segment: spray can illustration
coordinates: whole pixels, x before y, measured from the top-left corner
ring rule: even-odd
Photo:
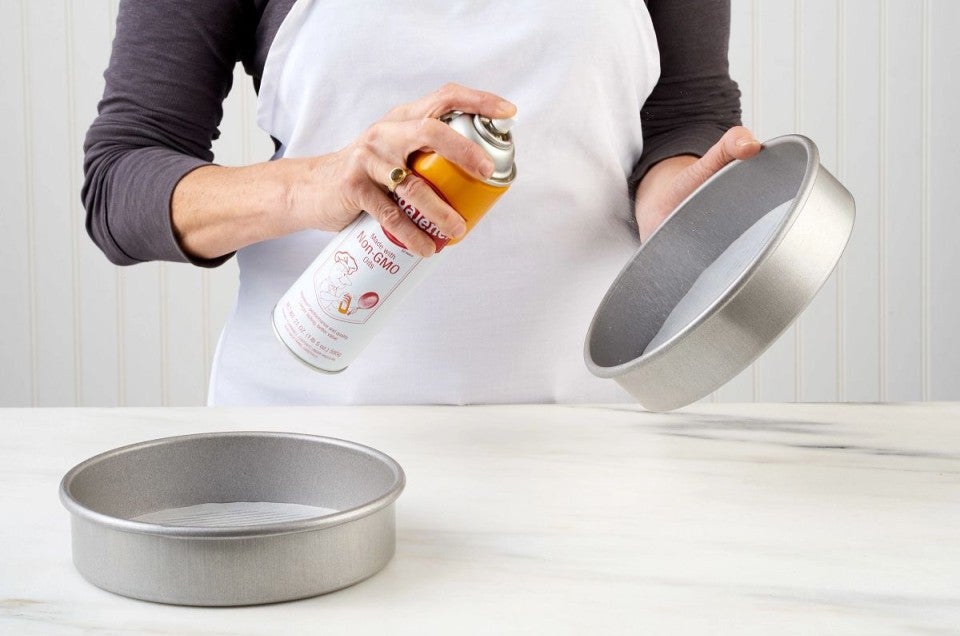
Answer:
[[[457,241],[444,235],[410,203],[395,193],[394,197],[398,205],[416,225],[435,241],[437,255],[424,259],[411,252],[367,213],[360,214],[355,221],[338,233],[314,261],[280,299],[272,313],[273,328],[277,336],[292,354],[314,369],[329,373],[340,373],[358,356],[406,294],[424,279],[441,260],[440,252]],[[468,233],[509,187],[516,175],[513,138],[510,132],[513,120],[493,120],[477,115],[455,111],[440,118],[454,130],[480,145],[494,161],[494,172],[488,180],[477,180],[434,152],[417,152],[410,156],[410,170],[425,180],[465,221]]]

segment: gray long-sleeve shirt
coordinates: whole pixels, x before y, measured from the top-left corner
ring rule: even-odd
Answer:
[[[124,265],[153,260],[187,261],[204,266],[217,266],[231,256],[207,260],[191,258],[179,247],[171,224],[170,203],[175,186],[186,173],[213,160],[212,141],[218,137],[223,101],[231,89],[234,65],[240,60],[258,89],[269,47],[293,0],[122,0],[103,98],[85,141],[83,200],[88,234],[113,263]],[[730,18],[730,0],[647,0],[661,55],[661,78],[641,111],[645,148],[630,178],[631,192],[650,166],[663,159],[684,154],[701,155],[730,127],[740,123],[740,92],[729,76],[727,56]]]

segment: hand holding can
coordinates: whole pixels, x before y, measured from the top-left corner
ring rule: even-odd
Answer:
[[[338,234],[279,301],[273,312],[273,327],[278,337],[296,357],[315,369],[330,373],[341,372],[359,354],[403,296],[423,279],[437,260],[424,258],[407,247],[404,242],[371,215],[363,214]],[[397,206],[411,223],[433,241],[434,251],[439,252],[454,240],[407,198],[408,194],[401,188],[415,174],[415,183],[425,184],[461,217],[467,233],[507,189],[515,177],[512,119],[495,120],[477,115],[453,111],[442,116],[439,122],[483,149],[493,167],[483,179],[477,178],[436,152],[420,151],[411,155],[410,174],[390,173],[390,189]],[[343,309],[345,296],[334,296],[338,302],[329,302],[329,291],[349,287],[362,300],[351,312]],[[348,257],[355,267],[343,266]]]
[[[514,116],[517,108],[497,95],[454,84],[449,84],[417,100],[394,108],[364,130],[352,142],[335,152],[314,157],[283,159],[276,164],[291,164],[285,171],[287,210],[276,218],[276,236],[307,229],[340,230],[352,222],[363,211],[377,219],[384,228],[398,238],[415,254],[425,256],[434,254],[434,242],[399,209],[389,190],[393,183],[392,175],[399,169],[410,169],[413,157],[419,152],[430,151],[457,165],[468,175],[478,180],[486,180],[495,169],[490,157],[481,146],[465,138],[439,119],[448,112],[457,111],[476,113],[493,118]],[[415,172],[411,172],[395,189],[397,194],[415,207],[449,236],[460,237],[467,229],[458,212],[443,200],[427,182]]]

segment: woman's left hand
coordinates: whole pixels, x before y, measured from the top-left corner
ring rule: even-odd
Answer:
[[[747,128],[738,126],[728,130],[721,139],[700,158],[689,155],[678,156],[663,160],[651,167],[641,181],[637,191],[635,210],[641,241],[645,241],[685,198],[721,168],[736,159],[747,159],[757,154],[762,147]]]

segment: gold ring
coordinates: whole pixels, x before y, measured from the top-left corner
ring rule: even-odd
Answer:
[[[388,179],[388,183],[387,187],[390,192],[393,193],[399,185],[403,183],[410,173],[410,171],[404,167],[396,167],[389,172]]]

